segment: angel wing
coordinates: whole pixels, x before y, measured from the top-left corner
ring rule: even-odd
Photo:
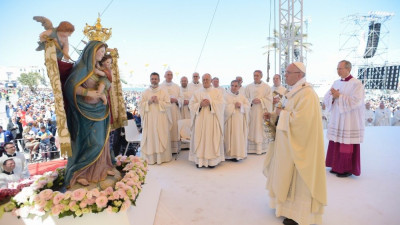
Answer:
[[[41,23],[42,25],[45,29],[46,30],[52,29],[54,28],[52,22],[48,19],[46,17],[40,16],[34,16],[33,19],[34,20]]]

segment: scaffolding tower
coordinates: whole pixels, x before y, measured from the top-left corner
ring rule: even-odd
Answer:
[[[358,76],[362,77],[362,81],[366,87],[382,87],[385,91],[387,82],[387,70],[378,70],[373,68],[380,67],[384,67],[389,66],[388,59],[388,47],[386,41],[389,31],[385,23],[394,16],[395,13],[375,11],[370,11],[367,15],[357,14],[350,15],[342,19],[344,26],[340,35],[340,51],[344,58],[352,62],[354,70],[352,71],[358,71]],[[374,71],[374,76],[366,76],[370,71]],[[381,29],[373,29],[378,23]]]
[[[279,68],[280,74],[285,74],[286,67],[291,63],[297,61],[303,62],[303,0],[279,0],[279,43],[278,47],[279,51]],[[282,76],[282,84],[286,86],[286,81],[284,76]]]

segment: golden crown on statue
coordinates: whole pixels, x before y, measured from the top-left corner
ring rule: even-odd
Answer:
[[[106,42],[111,36],[112,32],[112,28],[103,28],[100,22],[101,20],[99,15],[97,22],[95,26],[91,26],[86,23],[86,25],[83,32],[85,36],[87,36],[90,41],[97,41]]]

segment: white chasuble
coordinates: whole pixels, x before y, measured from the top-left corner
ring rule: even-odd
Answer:
[[[148,160],[149,164],[159,164],[170,161],[172,158],[170,136],[170,131],[172,122],[169,116],[168,111],[171,106],[170,101],[170,97],[166,90],[163,88],[158,87],[154,89],[150,87],[143,92],[139,105],[139,111],[142,118],[142,129],[141,152],[143,157]],[[157,96],[159,102],[148,104],[152,96]]]
[[[195,162],[200,167],[205,166],[205,167],[218,165],[220,162],[225,160],[223,148],[223,131],[224,101],[223,97],[218,89],[211,88],[203,88],[196,92],[194,94],[189,103],[189,107],[191,114],[191,139],[189,155],[189,160]],[[200,104],[203,99],[207,99],[210,101],[210,105],[205,107],[201,107]]]

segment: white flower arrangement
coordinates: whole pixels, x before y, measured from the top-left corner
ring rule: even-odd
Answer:
[[[35,177],[34,183],[28,187],[23,188],[18,194],[11,199],[12,204],[8,207],[6,211],[12,211],[14,215],[25,218],[38,216],[40,217],[50,215],[59,217],[70,216],[78,217],[88,213],[98,213],[105,210],[110,213],[114,212],[125,211],[133,204],[133,206],[142,188],[147,172],[147,162],[140,158],[135,156],[116,156],[116,166],[124,175],[122,179],[115,184],[114,188],[109,187],[101,191],[97,188],[89,190],[82,188],[62,193],[58,191],[52,191],[63,185],[65,169],[58,169],[53,172],[46,172],[43,176]]]

